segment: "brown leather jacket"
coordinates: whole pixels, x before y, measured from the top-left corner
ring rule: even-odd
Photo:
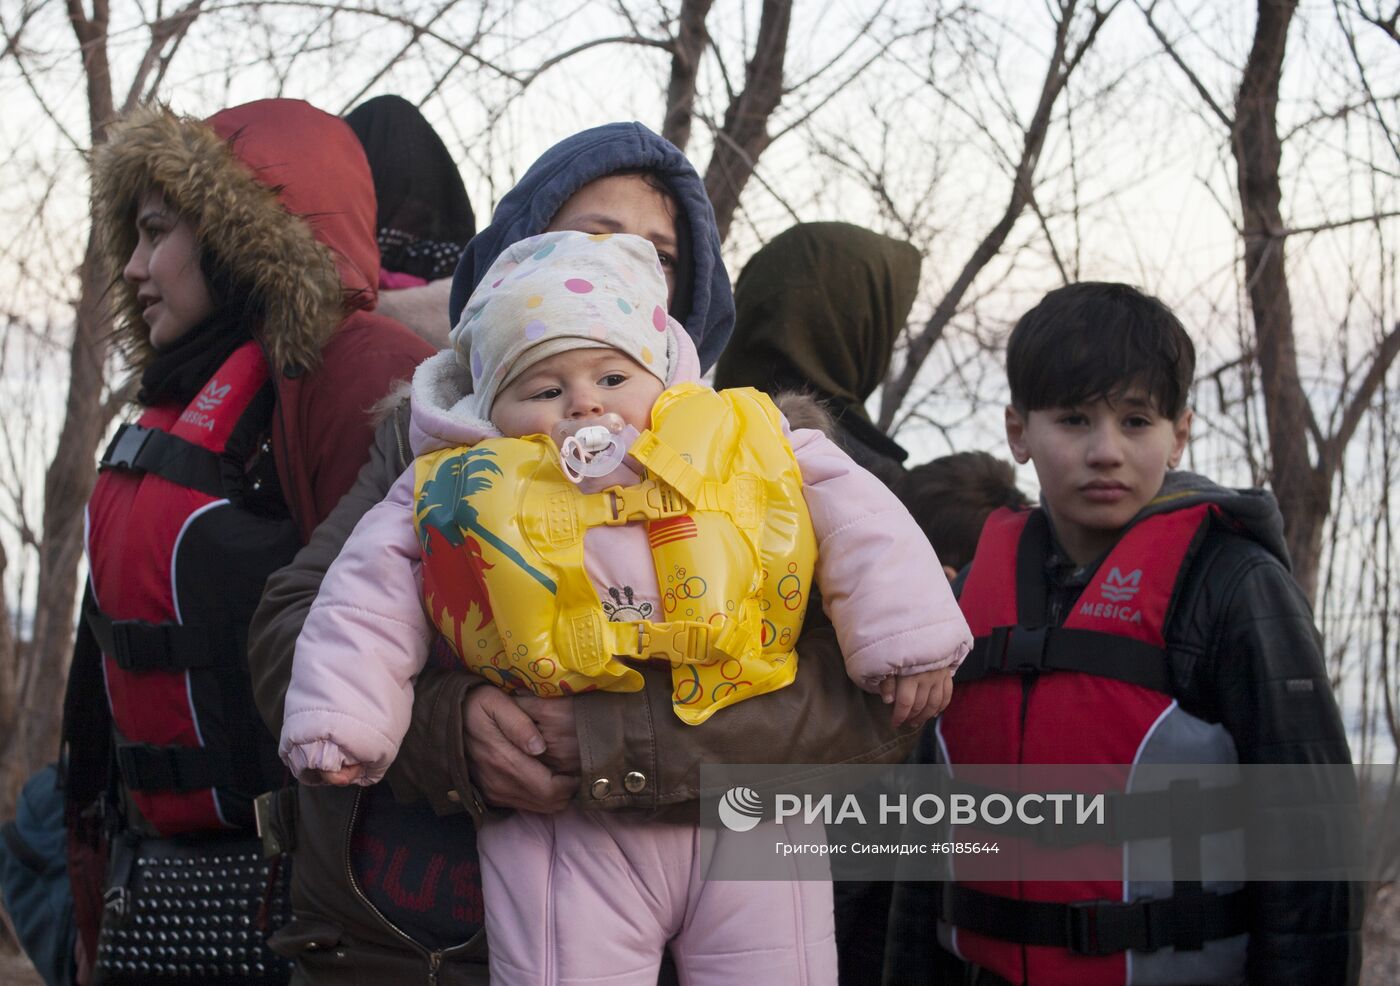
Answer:
[[[792,781],[807,779],[837,764],[903,760],[916,735],[891,729],[889,707],[850,683],[831,627],[810,630],[798,643],[803,673],[787,688],[730,709],[723,729],[686,727],[671,711],[669,670],[646,669],[647,688],[640,694],[592,693],[574,703],[582,771],[577,799],[587,808],[667,814],[698,799],[701,763],[793,763]],[[300,975],[318,983],[401,982],[469,983],[484,980],[482,940],[434,953],[392,925],[372,906],[351,877],[349,842],[362,788],[299,787],[293,883],[294,921],[272,939],[279,951],[298,957]],[[250,631],[249,657],[256,700],[269,727],[279,732],[295,641],[325,573],[361,516],[383,497],[410,461],[406,401],[379,424],[369,460],[355,484],[290,565],[270,577]],[[386,780],[400,801],[426,799],[439,814],[468,811],[478,820],[484,808],[474,789],[465,747],[465,696],[481,679],[466,672],[427,667],[417,678],[412,723]]]

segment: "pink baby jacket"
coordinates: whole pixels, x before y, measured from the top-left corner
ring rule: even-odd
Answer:
[[[414,470],[402,474],[386,498],[365,515],[330,569],[297,642],[292,679],[286,697],[280,754],[299,779],[311,770],[337,770],[349,762],[366,765],[360,784],[376,783],[391,764],[409,724],[414,678],[427,659],[433,631],[421,599],[420,548],[413,522]],[[787,433],[799,466],[818,551],[815,575],[825,611],[836,630],[851,681],[870,692],[887,677],[958,666],[970,647],[972,639],[935,554],[916,522],[892,493],[819,431],[801,428]],[[662,606],[644,523],[588,529],[585,540],[585,568],[612,620],[649,620]],[[470,413],[462,399],[471,382],[452,351],[443,352],[421,364],[413,379],[411,439],[415,455],[500,436],[490,423]],[[670,330],[676,358],[666,385],[699,379],[699,365],[691,340],[673,324]],[[636,483],[640,478],[625,465],[584,490]],[[696,728],[723,728],[723,715]]]

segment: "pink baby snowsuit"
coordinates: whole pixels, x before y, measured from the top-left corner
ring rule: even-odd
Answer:
[[[493,982],[655,984],[661,950],[669,943],[684,983],[834,983],[836,968],[830,883],[819,881],[706,883],[701,867],[701,841],[725,837],[693,826],[646,821],[629,814],[587,811],[573,806],[553,816],[522,812],[487,822],[479,836]],[[408,725],[414,677],[426,662],[432,631],[419,594],[419,545],[412,521],[414,470],[408,469],[387,497],[363,518],[328,574],[297,644],[281,742],[281,755],[298,776],[356,761],[367,766],[363,784],[379,780],[393,759]],[[956,666],[970,647],[970,636],[935,556],[917,525],[891,493],[819,432],[801,429],[790,434],[818,544],[816,578],[854,681],[870,691],[889,675]],[[585,568],[607,610],[620,620],[646,619],[662,607],[644,524],[588,529],[585,542]],[[464,372],[451,351],[422,363],[413,380],[412,439],[415,455],[498,436],[490,424],[463,412]],[[678,358],[666,384],[697,380],[699,369],[692,342],[673,322],[670,331]],[[584,490],[639,481],[626,465]],[[723,714],[696,728],[724,728]]]

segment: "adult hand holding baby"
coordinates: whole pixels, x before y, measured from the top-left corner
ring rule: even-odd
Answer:
[[[473,768],[473,782],[490,805],[543,813],[562,811],[577,790],[579,762],[572,699],[513,698],[494,687],[473,687],[465,701],[465,746]]]

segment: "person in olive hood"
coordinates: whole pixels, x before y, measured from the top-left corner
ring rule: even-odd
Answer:
[[[898,336],[916,297],[922,257],[913,245],[843,222],[816,222],[796,225],[773,239],[750,258],[735,286],[735,335],[719,360],[715,376],[716,388],[751,386],[772,394],[784,391],[809,392],[832,417],[837,427],[836,440],[853,459],[893,486],[908,452],[873,424],[863,404],[884,378]]]

